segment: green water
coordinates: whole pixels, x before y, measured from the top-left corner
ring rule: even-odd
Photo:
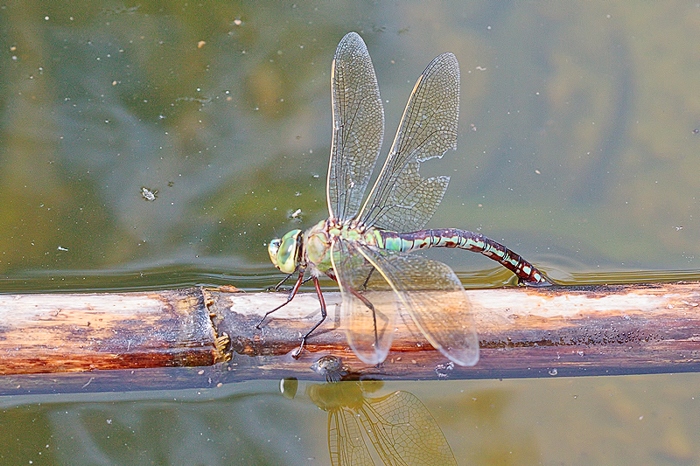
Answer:
[[[373,3],[185,2],[32,2],[0,3],[0,292],[149,289],[202,284],[233,284],[249,290],[260,290],[280,280],[267,258],[266,241],[293,228],[305,228],[325,217],[325,177],[331,132],[329,83],[331,57],[340,38],[352,29],[363,35],[373,59],[386,109],[385,153],[416,77],[434,56],[450,50],[460,61],[462,91],[458,150],[424,169],[453,177],[446,195],[430,225],[478,230],[519,252],[556,280],[573,284],[698,278],[700,258],[700,95],[697,91],[700,8],[689,2],[620,2],[548,3],[531,2]],[[0,462],[7,464],[261,464],[327,464],[327,414],[301,395],[291,401],[280,395],[274,382],[251,382],[198,391],[7,397],[0,399]],[[694,464],[700,462],[698,376],[689,374],[601,378],[391,383],[383,391],[407,390],[422,400],[445,434],[460,464]],[[469,287],[511,284],[511,277],[484,258],[459,251],[439,251],[433,256],[449,264]],[[142,187],[155,194],[153,201],[144,198]]]

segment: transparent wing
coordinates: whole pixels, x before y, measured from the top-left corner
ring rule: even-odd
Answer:
[[[384,115],[377,82],[372,62],[364,42],[358,34],[352,32],[344,36],[338,46],[333,60],[331,81],[333,120],[333,131],[331,152],[327,182],[327,200],[330,217],[343,220],[353,217],[359,210],[367,186],[382,144],[384,125]]]
[[[393,331],[395,320],[400,303],[395,297],[391,286],[375,268],[366,248],[359,243],[340,239],[332,244],[331,260],[341,292],[341,321],[345,329],[348,342],[358,358],[367,364],[375,365],[384,361],[390,349],[393,338]]]
[[[428,410],[415,395],[404,391],[397,391],[381,398],[366,398],[362,410],[363,415],[360,419],[367,434],[383,462],[388,465],[457,465],[456,461],[449,445],[440,428]]]
[[[348,342],[360,359],[369,364],[376,364],[383,361],[388,353],[393,336],[392,331],[397,310],[405,311],[430,343],[446,357],[457,364],[467,366],[475,365],[479,356],[478,340],[468,298],[461,283],[450,268],[444,264],[421,256],[382,250],[355,242],[337,241],[337,247],[343,260],[335,259],[333,265],[340,285],[342,298],[341,316],[347,327]],[[386,290],[393,290],[394,296]],[[376,327],[376,334],[370,331]]]
[[[442,156],[449,149],[456,149],[459,102],[459,67],[456,57],[449,52],[434,58],[419,78],[410,96],[388,157],[376,182],[359,216],[362,222],[367,225],[395,231],[408,231],[421,229],[428,221],[441,201],[450,179],[446,176],[422,178],[419,172],[419,164],[429,159]]]
[[[364,439],[357,419],[353,412],[344,408],[338,407],[328,412],[328,441],[331,464],[334,466],[356,465],[365,466],[375,466]]]
[[[376,254],[378,268],[397,292],[407,312],[428,341],[446,357],[457,364],[465,366],[472,366],[478,362],[479,346],[471,307],[466,293],[461,283],[454,273],[447,265],[418,255],[393,253],[389,254]]]

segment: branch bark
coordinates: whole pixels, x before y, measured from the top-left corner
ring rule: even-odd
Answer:
[[[389,378],[415,379],[529,377],[564,375],[590,375],[700,371],[700,282],[682,283],[579,287],[521,288],[468,290],[481,347],[481,359],[475,367],[452,366],[439,352],[435,351],[409,323],[398,319],[392,351],[380,368],[361,364],[348,347],[339,321],[333,317],[339,301],[339,293],[325,293],[330,318],[309,341],[306,350],[297,361],[289,354],[299,345],[299,338],[320,318],[316,294],[299,294],[289,305],[271,316],[260,331],[254,327],[263,314],[286,300],[285,293],[242,293],[230,287],[127,293],[80,294],[34,294],[0,295],[0,394],[26,390],[51,391],[61,386],[83,390],[85,383],[97,390],[129,382],[130,388],[164,388],[174,386],[199,386],[254,378],[315,377],[308,366],[325,353],[340,356],[354,371]]]

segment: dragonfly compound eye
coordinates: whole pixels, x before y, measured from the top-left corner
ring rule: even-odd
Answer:
[[[268,246],[268,251],[270,259],[274,266],[279,269],[279,266],[277,261],[277,257],[279,249],[282,241],[278,238],[274,238],[276,239],[271,240]]]
[[[273,240],[270,244],[268,248],[272,262],[279,270],[285,273],[292,273],[296,270],[299,244],[299,237],[302,230],[292,230],[286,234],[279,240]]]

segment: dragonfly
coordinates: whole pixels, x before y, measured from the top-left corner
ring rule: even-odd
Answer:
[[[470,366],[476,364],[479,357],[478,340],[468,298],[461,282],[446,264],[409,252],[432,247],[458,248],[481,253],[513,272],[522,285],[547,286],[551,282],[532,264],[503,245],[480,234],[455,228],[423,229],[441,202],[449,182],[448,176],[422,177],[419,164],[456,149],[460,82],[458,61],[452,53],[443,53],[431,61],[413,87],[388,155],[369,193],[365,195],[381,149],[384,129],[384,112],[374,68],[365,43],[357,33],[350,32],[341,39],[334,56],[331,77],[333,131],[326,189],[329,217],[305,231],[295,229],[269,243],[268,252],[273,265],[287,275],[277,288],[296,273],[297,279],[283,304],[267,312],[257,324],[259,329],[268,316],[291,302],[308,275],[313,282],[320,304],[321,318],[302,338],[294,356],[299,357],[310,336],[327,318],[327,309],[318,278],[324,274],[337,282],[341,293],[340,321],[345,330],[348,344],[361,361],[373,365],[382,363],[389,354],[397,315],[414,324],[432,346],[457,365]]]

